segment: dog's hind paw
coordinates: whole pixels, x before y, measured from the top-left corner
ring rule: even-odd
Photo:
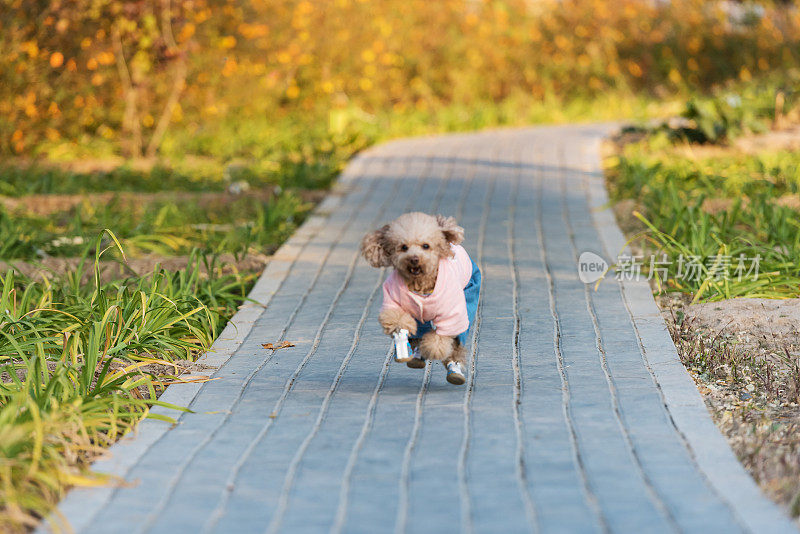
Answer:
[[[418,369],[422,369],[425,368],[426,363],[424,359],[418,358],[413,358],[407,362],[406,365],[410,368]]]
[[[462,385],[465,383],[466,379],[461,366],[459,362],[452,361],[447,363],[446,367],[447,369],[447,374],[446,378],[449,383],[456,385]]]

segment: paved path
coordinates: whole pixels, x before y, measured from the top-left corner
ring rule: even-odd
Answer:
[[[345,170],[336,192],[277,254],[252,294],[267,307],[247,306],[204,359],[217,379],[201,385],[172,386],[163,399],[192,406],[173,429],[154,421],[144,424],[137,439],[124,439],[98,467],[140,483],[127,488],[73,491],[60,508],[78,530],[88,532],[219,533],[280,532],[676,532],[794,531],[790,522],[760,494],[715,429],[696,390],[682,368],[645,283],[605,280],[595,292],[577,280],[576,256],[587,249],[609,259],[621,249],[623,240],[607,209],[597,149],[608,126],[579,126],[491,132],[396,141],[363,153]],[[363,233],[411,209],[455,215],[467,232],[466,248],[483,270],[482,298],[472,342],[466,386],[447,385],[441,364],[416,371],[390,361],[389,342],[376,323],[384,272],[370,268],[357,254]],[[295,348],[267,351],[262,342],[293,341]]]

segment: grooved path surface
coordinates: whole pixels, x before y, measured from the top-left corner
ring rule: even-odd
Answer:
[[[615,258],[623,241],[607,210],[597,147],[610,126],[569,126],[500,131],[396,141],[358,155],[341,177],[335,193],[277,254],[253,294],[266,307],[248,306],[225,331],[207,360],[216,379],[201,385],[172,386],[164,398],[191,406],[172,429],[157,421],[145,422],[139,436],[114,447],[112,458],[96,465],[139,483],[124,488],[72,491],[60,509],[83,532],[221,533],[334,532],[690,532],[793,531],[793,525],[758,492],[710,421],[701,400],[677,358],[645,283],[618,283],[611,275],[595,291],[578,280],[576,258],[584,250]],[[358,255],[359,240],[368,231],[412,209],[455,216],[466,230],[465,247],[483,271],[482,297],[471,341],[468,381],[464,387],[448,385],[440,363],[419,371],[391,362],[389,341],[376,323],[385,272],[370,268]],[[262,342],[293,341],[295,348],[267,352]]]

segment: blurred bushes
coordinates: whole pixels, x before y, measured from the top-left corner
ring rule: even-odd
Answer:
[[[38,1],[0,0],[1,48],[0,67],[0,154],[32,154],[54,144],[106,141],[127,156],[153,155],[162,143],[167,124],[199,127],[233,116],[276,121],[290,115],[336,127],[341,118],[331,111],[354,109],[361,113],[432,109],[514,99],[535,102],[590,97],[611,90],[643,90],[660,97],[689,89],[702,89],[734,79],[746,81],[762,73],[797,65],[800,48],[800,14],[794,6],[769,2],[749,3],[678,0],[667,2],[576,0],[530,2],[526,0],[332,0],[328,1],[258,0],[247,2],[200,0],[119,1],[111,0]]]
[[[765,132],[770,129],[778,130],[800,123],[800,72],[795,70],[785,72],[754,82],[742,84],[706,95],[694,95],[684,103],[679,118],[675,117],[653,127],[630,126],[625,128],[625,133],[640,132],[652,133],[664,132],[670,140],[707,144],[727,144],[741,135]]]

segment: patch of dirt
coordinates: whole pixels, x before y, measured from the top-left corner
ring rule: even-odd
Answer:
[[[59,161],[21,157],[5,158],[4,163],[17,167],[24,168],[34,166],[46,169],[50,168],[69,171],[81,174],[91,174],[101,172],[110,172],[124,166],[138,172],[150,172],[158,165],[170,166],[170,162],[157,158],[143,158],[128,159],[118,156],[111,156],[102,158],[81,157],[73,160],[65,161]],[[188,169],[208,167],[217,164],[218,160],[212,157],[187,154],[182,157],[182,166]]]
[[[206,381],[207,377],[197,374],[216,368],[197,361],[182,359],[176,359],[171,361],[169,365],[160,363],[149,363],[141,365],[131,372],[131,376],[143,376],[148,375],[157,379],[154,383],[157,399],[171,383],[183,381]],[[117,372],[137,363],[136,361],[115,359],[109,364],[108,374],[112,375]],[[24,367],[25,363],[17,359],[10,360],[19,366],[14,370],[18,380],[25,382],[27,378],[27,371]],[[147,385],[140,385],[135,390],[134,396],[143,399],[151,398]],[[13,381],[7,369],[0,373],[0,384],[9,384]],[[105,359],[98,366],[91,384],[95,387],[100,372],[106,361]],[[58,362],[46,360],[47,369],[52,372],[58,366]],[[193,352],[193,357],[197,358],[202,354]]]
[[[215,367],[206,365],[199,361],[185,360],[178,359],[173,361],[168,365],[156,363],[151,363],[141,366],[137,371],[140,376],[149,375],[158,379],[154,384],[157,398],[161,396],[169,385],[178,382],[199,382],[208,381],[208,377],[197,373],[206,373],[210,370],[215,370]],[[123,369],[131,363],[116,360],[110,365],[111,373]],[[139,398],[148,399],[150,395],[147,387],[143,385],[136,388]],[[193,354],[193,358],[198,358],[201,354]]]
[[[717,158],[744,154],[755,155],[760,153],[787,150],[800,150],[800,126],[794,126],[790,128],[778,130],[772,130],[762,133],[744,135],[736,138],[727,145],[699,144],[683,143],[675,145],[674,149],[675,153],[692,159]]]
[[[111,192],[76,194],[41,194],[18,197],[7,197],[0,195],[0,205],[7,211],[13,213],[25,213],[40,216],[45,216],[72,211],[85,203],[96,205],[108,204],[114,201],[125,205],[140,206],[160,202],[171,202],[179,204],[191,203],[206,208],[226,206],[244,195],[266,202],[276,197],[277,187],[268,187],[257,189],[251,189],[244,193],[236,194],[228,192],[200,192],[168,191],[153,193],[129,192]],[[300,190],[295,193],[304,201],[316,204],[324,198],[327,192],[322,190]]]
[[[77,194],[45,194],[29,195],[17,198],[11,197],[0,197],[0,204],[8,211],[14,213],[25,213],[42,216],[71,211],[85,203],[96,205],[108,204],[115,201],[125,205],[141,205],[167,201],[180,204],[190,202],[201,207],[207,207],[220,204],[225,205],[235,200],[238,196],[224,192],[202,192],[198,193],[178,191],[152,193],[112,192]],[[273,188],[248,191],[247,195],[266,201],[274,197]]]
[[[744,154],[753,155],[770,151],[793,150],[800,150],[800,125],[787,123],[766,132],[748,134],[737,137],[727,144],[676,143],[672,149],[676,154],[693,159],[713,158]],[[643,129],[634,128],[629,130],[623,130],[606,142],[605,155],[616,154],[628,144],[639,142],[647,137],[647,132]],[[682,122],[676,119],[671,119],[675,128]],[[654,125],[664,121],[655,121]]]
[[[658,299],[681,358],[695,382],[716,424],[743,465],[766,494],[783,507],[794,517],[800,516],[800,363],[800,299],[779,300],[747,298],[689,305],[687,295],[668,295]]]
[[[800,195],[796,194],[786,194],[779,197],[774,201],[776,205],[798,211],[800,211]]]
[[[105,282],[123,277],[135,275],[140,276],[152,273],[157,264],[168,270],[175,271],[185,268],[188,264],[189,256],[166,256],[146,255],[141,257],[131,258],[125,263],[114,261],[100,261],[101,281]],[[84,260],[80,258],[56,258],[52,257],[43,259],[37,262],[0,262],[0,273],[13,269],[26,276],[36,279],[43,277],[50,278],[73,271],[85,261],[82,282],[87,283],[93,278],[93,262]],[[221,274],[261,272],[269,261],[270,257],[264,254],[251,253],[237,260],[232,254],[223,254],[217,257],[215,266],[220,268]],[[201,274],[207,274],[206,266],[201,261],[200,266]]]
[[[759,134],[740,137],[732,143],[732,147],[737,150],[749,154],[755,154],[766,151],[787,150],[800,150],[800,126],[794,126],[790,128],[779,130],[774,130]]]
[[[717,215],[728,211],[734,204],[734,200],[727,198],[706,198],[702,203],[701,208],[703,211],[711,215]]]
[[[721,389],[703,395],[715,422],[742,464],[768,496],[785,509],[796,521],[800,511],[800,418],[800,407],[796,404],[785,406],[772,406],[761,403],[738,400],[725,390]],[[702,381],[697,384],[702,388]]]
[[[756,351],[783,352],[783,348],[789,348],[790,352],[800,348],[800,298],[782,300],[751,298],[736,298],[723,301],[695,304],[683,309],[687,319],[694,321],[696,328],[703,329],[716,335],[733,336],[743,350]]]
[[[634,215],[634,211],[643,212],[643,207],[640,203],[633,199],[624,199],[614,204],[613,209],[617,222],[624,234],[629,237],[644,231],[647,229],[646,225]]]

